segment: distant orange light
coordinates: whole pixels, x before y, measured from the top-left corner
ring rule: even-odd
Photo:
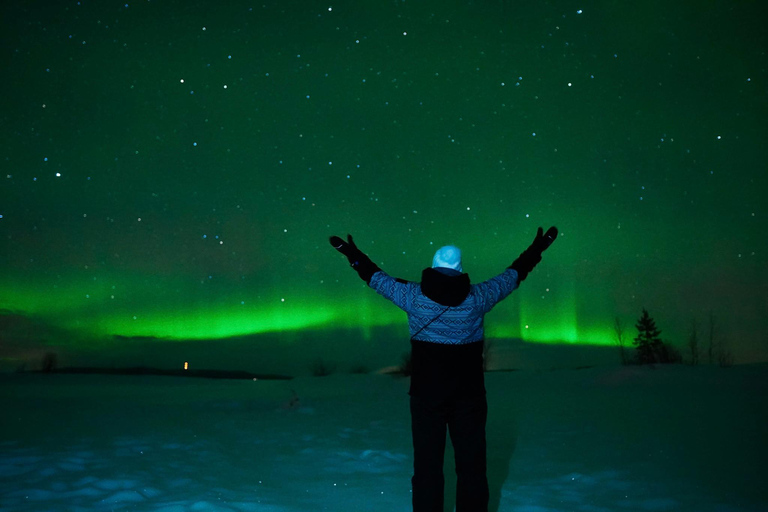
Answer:
[[[186,362],[184,364],[184,370],[188,370],[188,366],[189,364],[190,363]]]

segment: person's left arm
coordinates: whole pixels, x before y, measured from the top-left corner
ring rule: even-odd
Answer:
[[[476,296],[482,305],[483,311],[487,313],[500,301],[507,297],[512,291],[516,289],[519,285],[542,259],[542,253],[557,239],[558,231],[556,227],[552,225],[545,234],[542,227],[538,228],[536,236],[532,244],[501,274],[487,281],[481,283],[473,287]]]
[[[401,309],[410,313],[413,305],[420,289],[420,284],[393,277],[382,271],[378,271],[374,275],[368,285],[379,294],[392,302]]]

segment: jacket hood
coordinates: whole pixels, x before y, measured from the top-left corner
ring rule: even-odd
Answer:
[[[459,306],[466,298],[470,292],[470,280],[468,274],[459,272],[454,270],[442,271],[435,268],[427,268],[422,271],[421,289],[423,294],[430,299],[444,306]]]

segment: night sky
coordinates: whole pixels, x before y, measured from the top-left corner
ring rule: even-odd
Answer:
[[[328,242],[328,236],[353,234],[359,247],[391,275],[417,281],[438,247],[453,243],[464,250],[464,269],[476,283],[502,272],[532,240],[538,226],[557,225],[561,235],[520,289],[486,317],[486,336],[546,343],[613,344],[613,320],[620,316],[630,337],[644,307],[655,319],[664,339],[684,349],[693,321],[703,338],[710,313],[716,318],[717,334],[741,363],[768,359],[768,302],[766,120],[766,5],[762,2],[564,1],[560,2],[365,0],[320,3],[305,1],[4,1],[0,9],[3,78],[0,82],[0,310],[0,358],[16,363],[41,345],[109,352],[132,340],[228,341],[267,334],[279,343],[318,333],[337,337],[339,346],[362,346],[395,329],[404,351],[408,340],[405,314],[367,288]]]

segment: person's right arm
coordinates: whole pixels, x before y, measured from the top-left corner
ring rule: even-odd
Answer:
[[[379,270],[373,276],[368,285],[376,292],[392,302],[398,307],[406,312],[410,312],[420,289],[420,284],[389,276],[386,272]]]
[[[376,264],[371,261],[369,257],[359,250],[353,240],[352,236],[348,234],[348,239],[345,241],[337,236],[330,237],[329,241],[334,248],[345,256],[346,256],[351,266],[365,282],[370,284],[371,278],[376,272],[381,270]]]
[[[366,283],[378,293],[392,302],[397,306],[407,312],[410,310],[415,298],[418,294],[419,284],[392,277],[387,274],[371,261],[369,257],[359,250],[353,240],[352,236],[348,235],[347,242],[336,236],[330,237],[330,243],[337,250],[346,256],[351,266]]]

